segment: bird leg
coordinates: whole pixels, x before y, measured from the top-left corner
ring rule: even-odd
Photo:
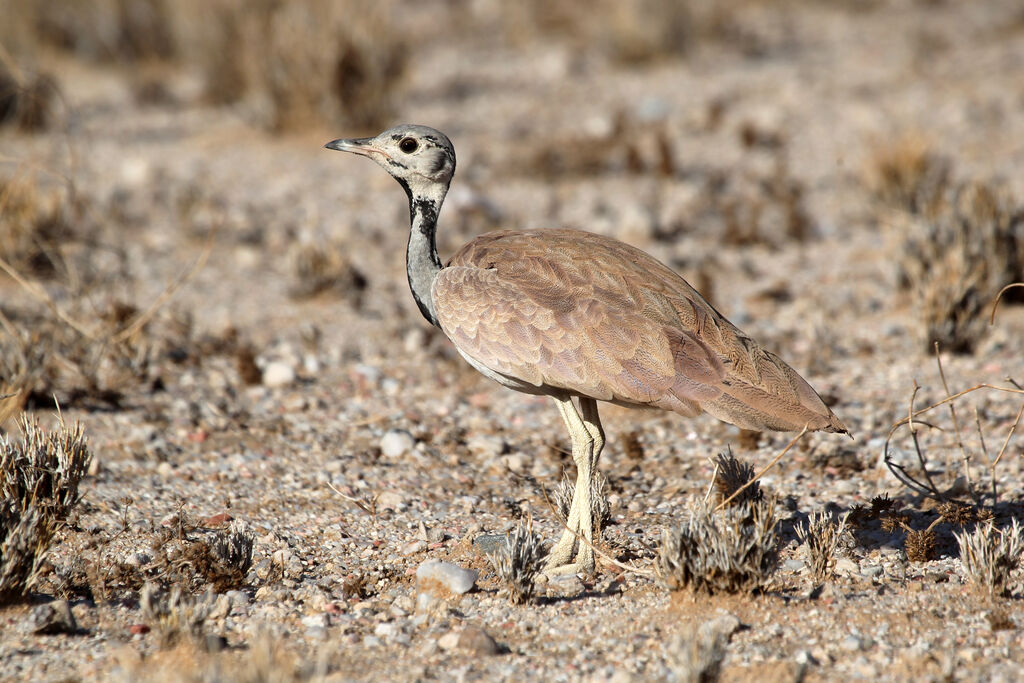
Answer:
[[[595,399],[581,397],[580,404],[583,413],[582,417],[569,397],[554,397],[572,438],[572,455],[577,468],[577,481],[566,524],[566,529],[549,555],[545,568],[545,574],[552,575],[579,573],[592,574],[595,564],[593,549],[593,526],[591,492],[593,477],[604,441],[604,435],[601,427]],[[570,561],[578,546],[574,561]],[[579,540],[580,535],[586,540]]]

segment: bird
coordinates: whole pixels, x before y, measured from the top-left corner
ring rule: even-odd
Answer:
[[[598,411],[598,401],[634,408],[662,409],[692,418],[703,412],[747,430],[850,432],[813,388],[783,360],[734,326],[673,270],[638,248],[607,236],[574,229],[498,230],[475,237],[442,264],[435,244],[439,214],[456,169],[455,149],[446,134],[423,125],[401,124],[370,138],[335,139],[324,147],[368,157],[390,173],[407,194],[411,218],[405,265],[412,296],[424,318],[443,332],[466,361],[485,376],[515,391],[552,397],[570,434],[577,477],[564,531],[545,558],[545,575],[595,573],[591,487],[606,439]]]

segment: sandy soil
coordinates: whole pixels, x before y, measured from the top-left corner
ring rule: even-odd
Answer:
[[[722,680],[1015,680],[1024,664],[1019,584],[1008,598],[990,600],[973,591],[947,524],[940,526],[938,559],[909,561],[902,531],[886,532],[876,523],[857,533],[823,587],[813,579],[793,529],[813,511],[844,512],[884,492],[902,502],[915,529],[929,525],[936,513],[879,464],[888,429],[906,414],[915,382],[919,407],[945,395],[912,295],[899,285],[900,243],[892,210],[873,193],[871,168],[880,150],[919,137],[952,161],[957,179],[1004,179],[1018,198],[1024,196],[1024,24],[1011,3],[892,2],[861,10],[813,3],[763,27],[756,58],[714,41],[681,58],[629,69],[539,40],[507,45],[472,36],[423,48],[410,68],[396,119],[436,126],[451,135],[460,164],[438,235],[443,258],[473,235],[498,227],[576,227],[617,236],[655,254],[701,288],[727,317],[791,363],[824,395],[857,438],[810,434],[761,481],[778,498],[783,559],[765,595],[735,597],[670,594],[650,574],[661,533],[712,480],[710,457],[728,447],[760,470],[793,435],[765,434],[755,441],[714,420],[604,408],[612,517],[601,547],[638,572],[601,562],[597,577],[544,586],[535,604],[510,606],[473,538],[510,529],[526,512],[549,541],[561,530],[544,501],[570,463],[567,434],[549,400],[510,393],[476,374],[419,315],[406,289],[402,258],[408,210],[401,189],[374,164],[320,149],[327,139],[366,131],[315,130],[274,137],[251,124],[245,109],[212,109],[194,102],[194,75],[168,75],[169,104],[140,105],[123,73],[53,57],[69,114],[60,129],[35,136],[2,132],[0,170],[7,176],[31,173],[44,188],[73,186],[104,248],[119,253],[95,289],[79,293],[101,310],[111,292],[144,310],[171,286],[149,333],[184,351],[155,358],[144,381],[125,380],[119,401],[67,396],[63,416],[84,423],[96,460],[77,516],[52,551],[52,572],[28,603],[2,609],[1,676],[35,680],[229,677],[253,670],[344,680],[636,680],[682,677],[680,633],[725,613],[739,618],[723,661]],[[225,637],[228,649],[210,654],[195,645],[165,647],[139,610],[137,589],[113,576],[122,563],[148,570],[165,535],[182,518],[197,524],[194,538],[226,523],[224,512],[256,535],[255,566],[243,590],[218,597],[203,631]],[[1007,305],[973,355],[942,355],[950,390],[1024,379],[1024,308]],[[1021,396],[980,390],[962,402],[973,477],[988,481],[978,430],[994,455],[1014,420]],[[482,570],[475,591],[418,611],[415,567],[433,557]],[[76,635],[33,635],[26,627],[32,607],[50,599],[77,564],[101,571],[83,585],[66,590],[81,631]],[[1024,495],[1019,434],[995,470],[1000,494],[997,522],[1018,514]],[[948,432],[930,441],[935,475],[948,487],[962,473],[961,454]],[[335,280],[310,297],[303,257],[324,254]],[[754,240],[722,239],[728,202],[759,228]],[[445,639],[468,625],[481,627],[499,644],[498,655]],[[1,279],[4,310],[39,306],[22,286]],[[249,385],[238,359],[248,344],[262,373]],[[405,447],[387,456],[381,442],[395,431]],[[639,438],[640,452],[625,453],[623,434]],[[375,506],[371,515],[328,487]],[[56,288],[57,304],[71,306],[69,288]],[[52,425],[54,409],[40,405],[39,416]]]

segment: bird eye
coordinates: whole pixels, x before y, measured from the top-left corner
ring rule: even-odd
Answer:
[[[415,139],[410,137],[406,137],[399,142],[399,146],[400,150],[406,153],[411,153],[415,151],[418,147],[418,143]]]

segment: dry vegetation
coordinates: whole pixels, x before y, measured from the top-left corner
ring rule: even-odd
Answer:
[[[532,518],[527,518],[519,523],[496,553],[488,555],[498,579],[512,604],[519,605],[530,602],[534,596],[536,579],[543,567],[544,557],[544,550],[540,536],[533,531]]]
[[[24,417],[19,424],[23,435],[21,441],[5,436],[0,441],[0,490],[2,498],[0,505],[0,604],[22,598],[38,584],[42,567],[59,526],[66,520],[80,498],[79,485],[89,468],[91,456],[80,426],[68,428],[61,424],[59,432],[44,432],[35,419]]]
[[[779,661],[829,677],[863,678],[940,676],[930,653],[948,650],[968,680],[1020,662],[1022,418],[1020,288],[1007,290],[995,326],[987,318],[1002,287],[1024,279],[1024,195],[1013,156],[992,153],[1015,135],[1011,87],[969,83],[970,44],[1010,45],[1021,30],[1020,11],[971,34],[953,2],[820,3],[815,0],[475,2],[85,0],[0,3],[0,261],[1,599],[7,624],[20,622],[34,603],[72,613],[69,629],[4,629],[0,659],[28,678],[66,657],[69,676],[180,680],[297,680],[333,674],[358,678],[550,678],[556,675],[704,681]],[[856,432],[853,443],[823,435],[736,434],[712,423],[607,410],[611,447],[591,490],[598,575],[538,583],[544,542],[562,531],[575,482],[566,475],[548,500],[547,489],[569,462],[541,405],[483,384],[438,333],[423,328],[403,289],[396,222],[403,202],[317,158],[308,130],[366,133],[402,118],[440,125],[458,138],[460,191],[446,205],[449,245],[490,227],[569,225],[623,236],[677,268],[733,320],[799,367]],[[476,589],[419,607],[414,568],[437,557],[482,571]],[[935,89],[930,63],[964,109],[957,124],[922,108],[894,135],[888,121],[913,104],[886,99],[908,82]],[[843,62],[828,46],[887,28],[914,27]],[[102,436],[93,468],[80,428],[38,426],[57,407]],[[497,553],[476,552],[475,536],[506,536]],[[848,73],[852,84],[822,81],[819,71]]]
[[[766,588],[778,561],[778,542],[776,531],[775,500],[751,502],[726,507],[716,512],[699,500],[692,500],[688,507],[688,517],[679,527],[664,530],[656,568],[659,578],[671,590],[676,591],[688,588],[700,593],[751,593]]]
[[[996,529],[992,523],[977,526],[973,533],[956,534],[962,561],[976,588],[991,597],[1000,597],[1008,595],[1015,572],[1019,569],[1024,558],[1024,540],[1019,522],[1015,518],[1007,529]]]
[[[1024,205],[1004,186],[997,183],[978,181],[958,182],[953,179],[952,164],[915,137],[876,152],[872,178],[876,195],[897,209],[891,220],[901,252],[898,273],[900,286],[909,290],[921,320],[923,341],[929,350],[936,341],[944,349],[957,353],[969,353],[975,350],[988,328],[987,312],[1002,288],[1024,278]]]
[[[811,568],[815,579],[819,581],[824,581],[832,578],[836,557],[836,553],[846,528],[846,517],[837,521],[826,513],[812,513],[806,525],[801,524],[796,529],[796,534],[799,542],[805,546]]]

